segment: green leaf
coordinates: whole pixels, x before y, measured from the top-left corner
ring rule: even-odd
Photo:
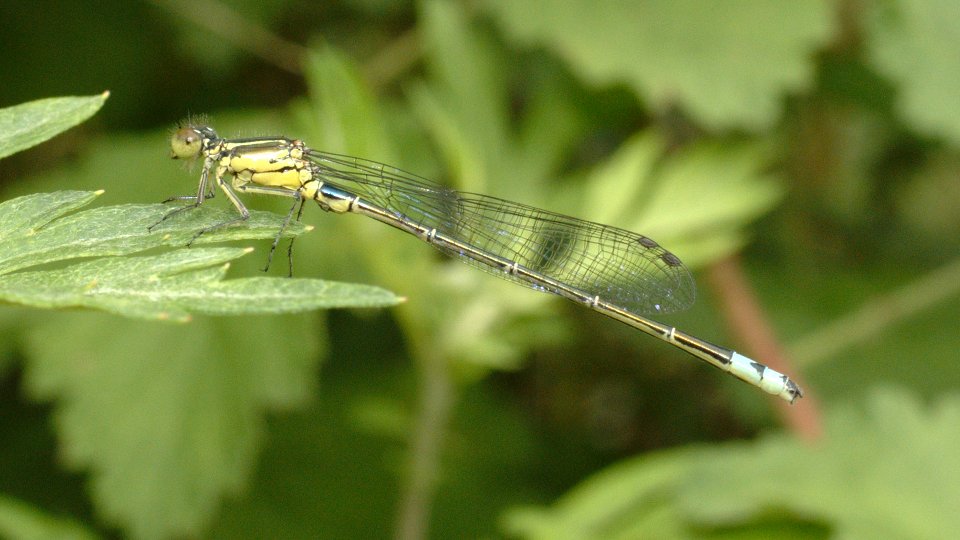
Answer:
[[[524,538],[565,539],[641,538],[647,536],[659,538],[677,538],[683,529],[682,518],[670,497],[676,489],[675,485],[688,471],[693,452],[686,450],[633,460],[612,466],[588,479],[565,495],[551,507],[520,507],[509,510],[502,521],[509,535]]]
[[[877,390],[864,411],[841,410],[830,413],[824,438],[813,446],[785,436],[770,437],[753,442],[661,453],[618,464],[589,479],[548,509],[522,508],[509,513],[506,525],[511,532],[526,538],[625,538],[638,537],[685,538],[694,530],[702,533],[736,530],[758,537],[772,537],[771,528],[777,529],[777,536],[809,526],[828,527],[837,538],[941,538],[944,531],[960,531],[960,517],[954,509],[960,508],[960,456],[943,450],[957,447],[960,441],[956,427],[960,424],[960,402],[955,395],[925,409],[916,399],[898,391]]]
[[[955,105],[956,97],[960,92],[960,58],[956,55],[960,44],[960,4],[949,0],[892,0],[866,4],[864,23],[867,56],[876,69],[898,84],[897,108],[905,121],[920,131],[946,137],[956,143],[960,142],[960,112]]]
[[[62,132],[83,122],[98,111],[109,96],[109,91],[99,95],[82,97],[61,97],[42,99],[11,107],[0,109],[0,159],[46,141]]]
[[[165,205],[128,205],[98,208],[62,217],[67,212],[91,201],[98,193],[64,192],[26,196],[0,204],[0,300],[44,308],[89,307],[137,318],[187,320],[191,312],[222,315],[277,313],[336,307],[373,307],[397,304],[401,299],[379,288],[306,279],[256,278],[222,281],[229,261],[251,251],[243,248],[186,249],[149,257],[114,257],[82,262],[64,268],[15,272],[28,267],[82,257],[122,255],[167,245],[185,245],[205,226],[233,218],[229,212],[203,207],[179,214],[150,231],[148,227],[161,221],[171,210]],[[250,219],[238,225],[214,231],[197,239],[198,243],[232,239],[272,237],[283,223],[284,217],[264,212],[252,212]],[[294,222],[284,233],[291,235],[306,232],[306,227]]]
[[[54,538],[66,540],[82,540],[98,538],[93,532],[85,529],[80,524],[68,519],[57,517],[43,513],[38,509],[20,501],[0,495],[0,536],[7,538],[34,539]]]
[[[697,249],[690,249],[690,253],[703,260],[711,260],[729,252],[735,245],[720,253],[705,247],[709,245],[737,244],[745,225],[771,210],[784,194],[784,190],[774,175],[765,172],[770,161],[763,145],[748,143],[708,142],[692,146],[666,160],[657,172],[656,188],[647,200],[644,213],[631,227],[643,231],[649,231],[652,236],[673,243],[672,238],[689,245],[697,241]]]
[[[100,191],[91,192],[79,191],[62,191],[54,193],[42,193],[18,198],[0,203],[0,241],[6,241],[14,237],[18,230],[24,230],[28,234],[33,234],[35,230],[55,219],[77,209],[87,205],[104,192]]]
[[[604,223],[613,223],[630,230],[640,231],[667,246],[692,267],[729,253],[741,245],[744,226],[770,210],[783,197],[783,189],[773,176],[764,172],[768,166],[767,153],[762,145],[747,143],[712,142],[697,144],[666,154],[666,141],[658,133],[648,131],[639,134],[627,142],[606,162],[592,171],[584,194],[578,196],[578,212]]]
[[[128,254],[165,245],[184,246],[204,227],[235,218],[235,213],[207,206],[184,212],[164,222],[150,231],[149,227],[156,225],[171,211],[171,207],[159,204],[101,207],[56,219],[69,211],[89,202],[101,192],[58,192],[50,194],[30,195],[0,203],[0,225],[7,226],[0,230],[0,274],[46,263],[81,257]],[[284,217],[265,212],[251,212],[251,218],[241,224],[217,230],[197,238],[196,243],[255,238],[273,238],[283,222]],[[291,236],[305,232],[306,228],[298,223],[291,223],[283,234]],[[40,205],[49,203],[47,215]],[[15,217],[23,210],[24,218]]]
[[[200,317],[188,325],[161,325],[98,313],[48,313],[29,330],[25,344],[25,386],[33,399],[54,402],[54,418],[59,441],[59,454],[66,467],[87,476],[92,500],[100,517],[132,538],[200,537],[213,519],[224,497],[239,492],[255,468],[267,411],[302,406],[314,392],[324,325],[314,316],[296,315],[229,318]]]
[[[699,484],[688,483],[681,501],[695,519],[718,522],[755,516],[763,508],[785,508],[808,518],[831,524],[837,536],[843,538],[942,538],[943,531],[960,531],[960,490],[960,455],[943,450],[960,446],[960,400],[954,394],[926,407],[902,390],[880,389],[873,392],[863,412],[847,407],[828,416],[827,434],[817,446],[812,447],[781,439],[753,453],[736,445],[720,455],[709,465],[696,468]],[[719,496],[726,487],[740,491],[744,497]],[[737,474],[733,471],[751,471],[749,475]]]
[[[380,307],[396,303],[398,298],[376,287],[332,282],[312,279],[290,279],[261,277],[245,278],[223,281],[228,265],[224,263],[253,250],[239,248],[187,249],[150,257],[114,257],[81,263],[59,270],[26,272],[0,277],[0,299],[40,308],[86,307],[99,309],[120,315],[153,319],[189,320],[189,312],[219,315],[286,313],[325,308],[360,307]]]
[[[657,0],[629,3],[615,2],[539,0],[533,1],[488,0],[486,4],[508,32],[521,41],[547,45],[568,61],[579,74],[597,84],[609,85],[625,81],[656,108],[668,108],[679,102],[702,123],[713,128],[733,126],[760,128],[771,125],[778,118],[783,95],[812,85],[814,78],[814,55],[832,36],[833,5],[825,0],[792,1],[756,0],[703,3],[699,0]]]

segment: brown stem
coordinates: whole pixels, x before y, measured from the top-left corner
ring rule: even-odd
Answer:
[[[805,390],[804,397],[793,405],[777,400],[778,410],[782,419],[789,429],[805,440],[812,441],[819,439],[822,433],[822,419],[815,391],[805,384],[777,338],[773,329],[762,309],[757,297],[745,276],[739,257],[732,255],[711,265],[708,269],[707,279],[727,324],[748,355],[791,377]]]

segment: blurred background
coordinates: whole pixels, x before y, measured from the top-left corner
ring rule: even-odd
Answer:
[[[30,150],[2,160],[0,198],[65,189],[106,189],[96,204],[150,203],[195,190],[199,170],[167,159],[169,137],[178,120],[201,113],[225,137],[287,134],[315,148],[383,161],[460,190],[484,193],[643,233],[675,252],[694,271],[700,288],[696,306],[661,321],[771,364],[799,381],[808,396],[791,407],[652,338],[561,299],[535,293],[443,257],[429,246],[369,219],[327,214],[308,204],[303,220],[316,228],[297,242],[296,275],[377,285],[409,298],[399,309],[321,312],[279,317],[197,318],[187,325],[153,324],[87,311],[55,312],[0,306],[0,531],[8,537],[268,538],[624,538],[747,537],[949,538],[960,531],[960,362],[960,219],[960,4],[939,0],[668,1],[442,0],[41,2],[0,5],[1,107],[53,96],[112,93],[104,108],[85,124]],[[269,248],[268,240],[231,269],[231,277],[257,275]],[[289,201],[247,197],[250,207],[285,212]]]

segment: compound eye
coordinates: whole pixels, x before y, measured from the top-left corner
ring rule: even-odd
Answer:
[[[187,159],[197,157],[200,153],[202,149],[202,137],[200,133],[197,129],[190,127],[185,127],[177,130],[171,138],[171,157],[175,159]]]

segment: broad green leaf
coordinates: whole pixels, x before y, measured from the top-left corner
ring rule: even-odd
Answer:
[[[223,498],[240,491],[253,471],[261,443],[266,412],[302,405],[314,391],[323,326],[316,316],[199,317],[189,325],[159,325],[95,312],[48,313],[28,331],[25,343],[25,385],[33,399],[53,402],[60,457],[69,469],[86,474],[94,506],[102,519],[134,538],[200,537],[215,515]]]
[[[395,296],[379,288],[311,279],[288,279],[261,277],[245,278],[223,281],[228,265],[224,263],[253,250],[238,248],[180,250],[154,257],[112,257],[76,264],[60,270],[22,272],[0,277],[0,297],[7,301],[42,308],[86,307],[99,309],[120,315],[153,319],[188,320],[190,312],[218,315],[289,313],[325,308],[360,307],[381,307],[398,301]]]
[[[0,203],[0,242],[5,242],[14,238],[19,233],[30,235],[34,234],[35,230],[55,219],[75,210],[87,205],[104,192],[101,191],[62,191],[51,193],[42,193],[18,198]]]
[[[523,2],[488,0],[485,4],[510,34],[518,40],[545,45],[567,60],[580,75],[598,84],[609,85],[624,81],[659,110],[679,104],[702,123],[713,128],[740,126],[756,129],[770,126],[778,117],[784,94],[804,89],[813,83],[815,53],[831,39],[833,4],[824,0],[779,1],[775,0],[742,0],[705,3],[699,0],[653,0],[645,2],[536,0]]]
[[[642,230],[668,226],[687,235],[705,234],[716,230],[717,225],[732,225],[738,228],[769,211],[783,195],[783,189],[766,170],[769,165],[768,157],[761,144],[712,142],[695,145],[666,160],[657,174],[656,188],[637,226]]]
[[[591,171],[578,211],[594,220],[615,224],[651,237],[679,255],[691,267],[730,253],[743,243],[742,232],[745,225],[772,209],[783,195],[783,190],[774,177],[764,172],[769,162],[761,145],[741,143],[701,143],[667,154],[665,141],[657,133],[643,132],[627,142],[605,163]]]
[[[0,203],[0,225],[9,226],[0,230],[0,275],[31,266],[81,257],[128,254],[165,245],[184,246],[204,227],[235,218],[237,214],[208,206],[184,212],[156,226],[152,231],[147,228],[158,224],[172,209],[168,206],[159,204],[100,207],[62,217],[54,221],[50,217],[60,215],[79,206],[79,201],[89,202],[95,194],[83,194],[76,192],[60,192],[52,194],[30,195]],[[213,231],[198,238],[196,243],[255,238],[273,238],[283,223],[285,217],[265,212],[251,212],[251,218],[241,224]],[[291,236],[305,232],[306,228],[298,223],[291,223],[283,234]],[[16,217],[23,207],[37,216],[29,219]],[[43,216],[38,204],[49,202],[50,216]]]
[[[645,214],[650,210],[646,201],[656,185],[656,167],[663,160],[666,149],[666,140],[653,130],[639,133],[621,145],[613,155],[590,171],[585,194],[578,197],[579,212],[593,220],[603,223],[613,223],[628,219],[632,221]],[[672,204],[669,200],[664,203]]]
[[[138,318],[187,320],[191,312],[222,315],[277,313],[336,307],[372,307],[396,304],[400,299],[376,287],[311,280],[261,277],[224,281],[227,262],[251,251],[238,248],[180,250],[158,256],[102,258],[56,269],[14,272],[31,266],[84,257],[128,254],[165,245],[185,245],[206,225],[232,218],[225,211],[205,208],[184,212],[148,230],[172,210],[162,205],[130,205],[98,208],[52,219],[89,201],[96,195],[77,192],[25,196],[0,205],[0,300],[44,308],[89,307]],[[284,217],[256,211],[242,226],[231,226],[200,237],[198,243],[240,238],[270,237],[276,233]],[[307,229],[298,223],[291,226],[289,234],[299,234]],[[47,205],[49,215],[44,215],[43,205]]]
[[[673,499],[678,480],[687,475],[694,452],[688,451],[677,451],[653,457],[647,457],[615,465],[593,476],[566,494],[551,507],[520,507],[509,510],[502,521],[510,536],[541,539],[574,539],[641,538],[647,536],[662,538],[679,538],[684,528],[682,518]]]
[[[99,537],[74,521],[42,512],[40,509],[9,497],[0,496],[0,535],[4,538],[35,539],[55,538],[65,540],[91,540]]]
[[[109,96],[109,91],[99,95],[82,97],[61,97],[42,99],[11,107],[0,109],[0,159],[48,140],[62,132],[83,122],[97,112]]]
[[[960,110],[956,105],[956,98],[960,91],[960,57],[956,54],[960,47],[960,4],[950,0],[887,0],[865,4],[865,40],[867,55],[876,69],[898,84],[897,107],[904,120],[917,130],[948,138],[955,144],[960,143]]]
[[[900,390],[879,389],[872,392],[862,412],[848,406],[829,414],[825,439],[813,447],[779,438],[753,452],[739,445],[724,449],[711,462],[702,461],[693,471],[698,481],[687,481],[680,502],[692,518],[702,522],[720,523],[757,517],[763,508],[783,508],[807,519],[829,524],[838,538],[943,538],[946,531],[960,531],[960,490],[960,455],[944,450],[960,446],[960,400],[954,393],[926,406],[912,396]],[[720,496],[728,488],[743,493],[741,497]]]
[[[915,399],[899,391],[877,390],[864,411],[838,410],[829,415],[824,439],[813,445],[782,436],[738,443],[644,456],[612,467],[591,478],[548,509],[528,508],[511,511],[506,518],[507,530],[524,538],[686,538],[692,534],[736,530],[751,537],[779,536],[802,527],[826,527],[838,538],[943,538],[944,532],[960,530],[956,508],[960,508],[960,456],[943,450],[960,445],[960,402],[955,395],[926,408]]]

